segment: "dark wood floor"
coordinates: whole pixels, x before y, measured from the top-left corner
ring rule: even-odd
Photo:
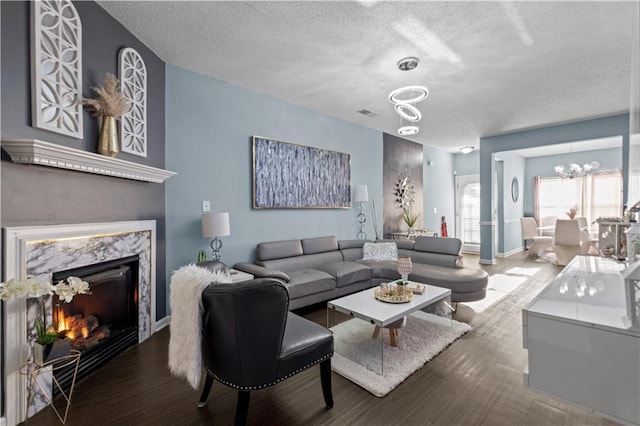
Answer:
[[[460,318],[470,323],[473,329],[383,398],[377,398],[353,383],[333,373],[334,408],[325,410],[319,379],[319,368],[315,367],[273,387],[252,393],[248,422],[255,425],[383,425],[400,424],[423,425],[589,425],[612,424],[596,415],[523,388],[522,373],[526,365],[526,351],[522,347],[521,310],[561,268],[547,263],[537,263],[521,254],[498,260],[496,265],[482,267],[492,274],[501,273],[512,267],[540,267],[539,272],[506,298],[486,311],[471,318]],[[167,327],[136,347],[130,349],[109,364],[77,384],[67,425],[180,425],[231,424],[235,415],[236,392],[216,382],[205,408],[197,409],[196,404],[199,394],[184,381],[171,377],[166,366],[169,331]],[[29,425],[60,425],[51,408],[47,408],[28,421]],[[321,305],[303,312],[304,316],[324,325],[327,315]],[[466,255],[465,264],[477,263],[477,256]]]

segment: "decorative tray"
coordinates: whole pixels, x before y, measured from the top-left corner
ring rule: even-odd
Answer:
[[[378,300],[389,303],[406,303],[411,301],[413,297],[413,292],[408,291],[404,294],[400,295],[394,294],[396,293],[391,294],[383,292],[378,288],[374,292],[374,297]]]
[[[415,294],[423,294],[425,289],[425,286],[419,283],[413,282],[408,282],[404,285],[406,285],[406,290],[409,290]],[[401,285],[402,285],[402,280],[398,280],[391,282],[392,284]]]

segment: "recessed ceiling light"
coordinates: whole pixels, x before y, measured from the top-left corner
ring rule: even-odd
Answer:
[[[408,136],[417,134],[419,132],[419,128],[416,126],[403,126],[405,127],[400,127],[398,130],[398,134],[402,136]]]
[[[474,146],[462,146],[458,148],[459,151],[464,154],[467,154],[471,152],[475,149]]]
[[[414,57],[407,57],[402,59],[397,63],[397,65],[398,69],[402,71],[409,71],[414,69],[418,66],[419,60],[418,58]]]

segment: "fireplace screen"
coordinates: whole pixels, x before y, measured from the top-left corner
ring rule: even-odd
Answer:
[[[53,318],[59,332],[64,334],[72,341],[72,348],[82,351],[78,373],[78,378],[84,377],[131,346],[138,344],[138,256],[130,257],[60,272],[53,273],[53,283],[71,276],[78,276],[89,284],[91,294],[75,296],[68,304],[54,296],[53,301]],[[72,372],[63,370],[55,377],[62,383],[72,379]]]

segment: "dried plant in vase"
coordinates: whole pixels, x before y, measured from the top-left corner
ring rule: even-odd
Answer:
[[[83,98],[82,103],[94,116],[101,117],[102,119],[98,149],[99,153],[107,156],[114,157],[119,153],[119,147],[116,124],[116,120],[129,110],[131,105],[129,101],[120,90],[118,80],[112,73],[107,73],[105,79],[105,83],[104,87],[93,87],[93,90],[97,93],[98,97],[94,99],[90,98]]]
[[[577,211],[577,207],[573,206],[575,207],[571,207],[567,213],[566,211],[567,216],[571,219],[573,219],[576,217]]]

